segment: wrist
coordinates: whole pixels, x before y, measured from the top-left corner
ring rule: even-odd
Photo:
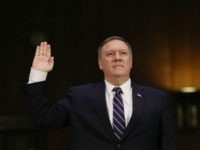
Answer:
[[[44,81],[46,80],[48,72],[43,71],[36,69],[33,67],[31,67],[30,74],[29,75],[29,79],[28,83],[32,83]]]

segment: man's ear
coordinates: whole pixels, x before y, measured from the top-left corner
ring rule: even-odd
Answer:
[[[100,57],[98,60],[98,62],[100,70],[102,70],[102,62]]]

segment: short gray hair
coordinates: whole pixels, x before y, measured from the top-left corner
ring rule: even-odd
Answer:
[[[129,50],[130,50],[132,56],[132,48],[128,41],[126,41],[123,37],[119,36],[111,36],[107,38],[100,44],[100,45],[98,49],[98,58],[100,58],[101,57],[102,47],[107,43],[110,41],[114,40],[118,40],[122,41],[127,45]]]

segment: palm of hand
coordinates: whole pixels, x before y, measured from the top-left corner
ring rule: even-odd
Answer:
[[[46,42],[40,42],[42,43],[38,46],[37,46],[34,59],[32,65],[33,68],[41,71],[48,72],[52,70],[53,68],[54,63],[54,59],[51,55],[51,49],[50,45]]]
[[[34,60],[33,61],[32,67],[41,71],[48,72],[52,70],[53,68],[53,64],[55,63],[51,60],[52,58],[51,57],[43,56],[35,56]]]

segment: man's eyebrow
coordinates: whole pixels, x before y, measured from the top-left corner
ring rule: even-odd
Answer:
[[[113,49],[109,49],[106,51],[115,51]]]
[[[126,51],[129,49],[119,49],[119,51],[123,51],[121,50]],[[116,50],[110,49],[106,50],[109,51],[114,51]]]

